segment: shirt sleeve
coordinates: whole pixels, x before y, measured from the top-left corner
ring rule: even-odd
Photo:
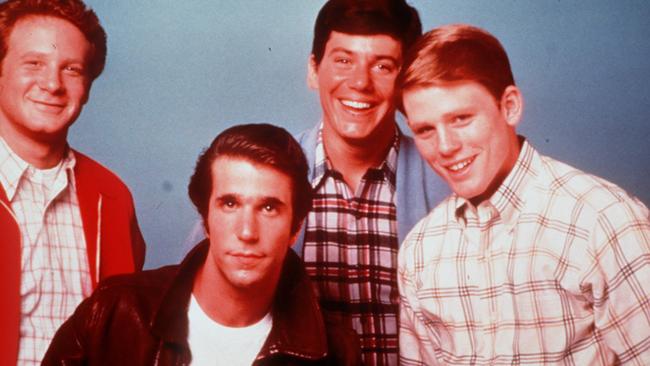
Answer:
[[[410,255],[408,250],[404,251],[400,250],[399,257],[398,282],[398,286],[400,294],[400,317],[399,340],[400,364],[407,366],[415,365],[419,366],[430,365],[439,365],[436,355],[436,350],[440,348],[432,326],[426,324],[425,316],[419,310],[418,300],[412,276],[407,269],[407,262],[414,260],[413,256]]]
[[[641,202],[625,202],[608,207],[599,214],[594,228],[591,234],[591,242],[593,246],[594,264],[587,276],[584,285],[592,290],[595,331],[604,342],[617,356],[620,364],[641,365],[650,365],[650,222],[648,210]]]

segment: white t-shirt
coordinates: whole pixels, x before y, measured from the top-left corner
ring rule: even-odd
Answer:
[[[201,308],[192,294],[188,312],[189,324],[189,332],[188,341],[192,355],[192,365],[205,365],[250,366],[253,362],[261,349],[272,327],[272,317],[269,312],[257,323],[244,327],[229,327],[221,325],[210,318]]]

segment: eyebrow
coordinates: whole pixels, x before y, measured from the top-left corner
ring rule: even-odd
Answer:
[[[46,58],[48,57],[48,53],[44,52],[34,51],[29,51],[24,53],[19,56],[20,59],[37,58]],[[86,65],[90,62],[88,62],[88,57],[84,57],[86,58],[79,59],[71,58],[67,58],[63,59],[64,63],[68,64],[75,63]]]
[[[237,200],[240,198],[236,195],[227,193],[216,197],[216,201],[221,202],[228,200]]]
[[[274,196],[263,196],[255,199],[256,203],[264,205],[269,204],[273,204],[279,206],[286,206],[286,203],[280,199]],[[242,197],[240,195],[229,193],[227,193],[220,196],[216,197],[217,202],[223,202],[228,200],[232,200],[241,201]]]
[[[467,115],[472,114],[476,111],[473,105],[467,105],[465,106],[460,106],[449,112],[443,114],[442,118],[447,119],[461,115]]]

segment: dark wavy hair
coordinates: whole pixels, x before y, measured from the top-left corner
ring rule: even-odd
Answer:
[[[211,144],[198,158],[195,169],[188,186],[188,192],[191,199],[205,223],[208,213],[210,196],[212,189],[212,174],[211,169],[214,162],[219,156],[226,156],[246,159],[254,163],[271,167],[289,176],[292,182],[292,208],[293,212],[291,234],[296,233],[311,207],[312,195],[312,188],[308,178],[308,167],[306,159],[300,146],[297,142],[285,129],[268,124],[245,124],[228,128],[218,135]]]
[[[7,40],[16,22],[26,17],[33,16],[48,16],[62,19],[70,22],[80,30],[91,45],[91,52],[89,66],[89,75],[93,81],[102,73],[105,65],[107,50],[107,36],[94,11],[90,9],[80,0],[10,0],[0,4],[0,66],[8,50]]]
[[[329,0],[320,10],[315,23],[313,40],[311,52],[318,66],[323,58],[327,42],[332,31],[356,35],[369,35],[384,34],[394,37],[401,45],[404,54],[422,33],[422,27],[417,10],[409,5],[403,0]]]

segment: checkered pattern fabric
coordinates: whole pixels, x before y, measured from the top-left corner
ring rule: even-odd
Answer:
[[[16,155],[0,137],[0,182],[5,190],[22,235],[21,252],[21,320],[18,365],[40,365],[41,359],[57,329],[75,309],[79,302],[92,291],[82,223],[74,184],[73,169],[75,162],[74,154],[70,150],[61,163],[52,169],[42,170],[36,169]]]
[[[454,194],[436,208],[412,230],[400,249],[398,278],[401,297],[400,358],[402,365],[433,365],[437,364],[480,365],[545,364],[577,365],[650,364],[650,225],[648,208],[615,185],[539,154],[525,141],[516,165],[493,197],[476,207]]]
[[[398,242],[397,237],[396,209],[394,204],[395,176],[400,133],[396,131],[396,139],[382,165],[366,171],[356,192],[351,192],[340,173],[331,167],[320,138],[316,150],[316,161],[312,182],[316,190],[312,211],[308,214],[303,257],[307,270],[320,296],[323,308],[331,315],[345,322],[359,333],[364,361],[367,365],[396,365],[398,354],[398,297],[396,275]]]

